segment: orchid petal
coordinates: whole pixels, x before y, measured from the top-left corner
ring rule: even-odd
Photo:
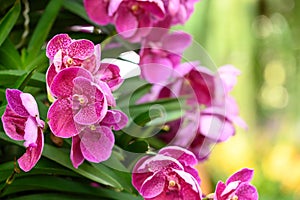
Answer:
[[[120,130],[125,127],[128,121],[128,117],[122,112],[118,110],[108,110],[105,116],[101,122],[101,125],[110,127],[114,130]]]
[[[239,200],[258,200],[258,194],[257,190],[254,186],[247,184],[242,184],[237,190],[235,194],[237,196]]]
[[[11,139],[18,140],[23,140],[24,134],[25,125],[27,118],[18,115],[7,105],[6,109],[2,117],[3,128],[5,132]]]
[[[184,165],[187,166],[192,166],[197,164],[198,162],[195,156],[192,152],[185,149],[181,147],[175,146],[168,146],[166,147],[165,147],[158,152],[160,154],[174,158]]]
[[[111,16],[108,15],[107,10],[108,1],[104,0],[84,0],[84,4],[85,10],[86,10],[89,17],[95,22],[101,25],[105,25],[111,22]]]
[[[240,181],[244,183],[248,183],[252,180],[254,172],[252,169],[244,168],[239,171],[235,173],[231,176],[230,176],[226,182],[226,184],[228,184],[235,181]]]
[[[77,136],[72,137],[72,144],[70,158],[74,167],[76,168],[84,162],[84,158],[81,151],[80,146],[80,139],[79,135],[75,135]]]
[[[31,94],[27,93],[21,93],[20,96],[22,103],[22,104],[30,115],[33,117],[38,117],[39,115],[38,107],[36,102],[34,98]]]
[[[137,30],[138,26],[138,22],[136,17],[129,11],[125,9],[120,9],[117,16],[116,17],[116,23],[115,21],[117,32],[123,36],[123,37],[128,38],[133,36]]]
[[[55,76],[51,86],[50,89],[52,93],[55,97],[68,97],[73,95],[74,84],[73,81],[76,77],[83,77],[92,80],[92,75],[86,70],[82,68],[74,67],[70,67],[72,68],[66,68],[61,71]]]
[[[67,99],[57,99],[50,107],[48,113],[48,117],[49,121],[48,123],[51,130],[55,136],[64,138],[68,138],[76,135],[79,133],[77,129],[78,129],[75,125],[73,118],[73,113],[71,104],[69,100]]]
[[[31,146],[27,147],[25,154],[23,154],[23,156],[18,159],[18,162],[21,169],[26,172],[30,171],[36,164],[40,158],[41,157],[44,144],[44,136],[41,129],[38,129],[38,133],[37,134],[38,136],[36,142],[36,146]]]
[[[9,106],[12,111],[19,115],[23,117],[25,117],[29,116],[29,114],[25,107],[23,106],[21,97],[19,96],[23,93],[19,90],[15,89],[7,89],[6,92],[6,98]]]
[[[92,128],[88,128],[84,129],[82,133],[80,135],[81,139],[80,148],[81,146],[81,151],[85,159],[89,161],[98,163],[99,162],[107,160],[110,156],[112,152],[112,149],[114,145],[114,136],[111,130],[105,126],[101,127],[100,126],[96,126],[96,130],[92,130]]]
[[[60,50],[64,50],[70,45],[72,41],[70,37],[66,34],[59,34],[55,36],[48,42],[46,49],[46,55],[49,59],[53,59],[56,53]]]
[[[24,145],[25,147],[34,146],[36,145],[36,143],[38,135],[38,128],[36,122],[37,121],[33,119],[35,118],[29,117],[26,122],[25,124],[24,137],[25,142]]]
[[[146,179],[141,187],[140,191],[143,198],[153,198],[157,196],[164,191],[165,183],[165,178],[162,173],[158,172],[159,173],[156,173]]]
[[[73,58],[76,59],[84,60],[93,55],[94,51],[94,45],[91,41],[84,39],[80,39],[82,40],[77,40],[71,43],[68,48],[67,51],[68,55]]]

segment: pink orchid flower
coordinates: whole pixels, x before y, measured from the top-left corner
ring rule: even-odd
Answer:
[[[172,25],[180,24],[184,24],[189,18],[192,13],[193,13],[194,9],[194,4],[200,0],[166,0],[168,1],[164,1],[165,8],[167,12],[167,16],[172,20],[170,20]]]
[[[150,34],[147,38],[142,44],[142,48],[140,52],[140,63],[142,77],[146,80],[151,83],[163,83],[168,81],[174,77],[174,68],[180,63],[184,50],[190,45],[191,41],[191,36],[187,33],[176,31],[178,32],[168,33],[164,31],[166,29],[154,28]]]
[[[258,193],[256,189],[253,185],[249,184],[253,176],[253,170],[246,168],[245,168],[235,173],[227,179],[226,183],[224,183],[220,181],[217,183],[216,190],[214,196],[214,200],[238,200],[236,199],[243,200],[258,200]]]
[[[103,63],[101,61],[101,48],[100,44],[94,46],[94,45],[91,41],[83,39],[81,40],[74,40],[70,38],[67,34],[59,34],[55,36],[48,42],[46,50],[47,57],[50,59],[50,65],[47,71],[46,77],[47,85],[49,88],[58,72],[65,68],[72,67],[81,67],[87,69],[97,79],[106,82],[111,89],[112,90],[116,89],[123,81],[120,75],[120,71],[119,67],[113,64]]]
[[[233,123],[245,128],[247,127],[246,123],[239,117],[238,107],[235,101],[229,94],[236,82],[236,76],[239,74],[237,69],[231,66],[222,67],[218,70],[222,71],[215,74],[206,68],[202,67],[194,67],[198,64],[195,62],[193,63],[184,63],[180,64],[173,69],[174,73],[177,77],[172,81],[167,84],[154,85],[150,93],[144,96],[139,102],[153,101],[157,99],[170,97],[175,98],[182,96],[187,96],[187,104],[191,107],[185,113],[183,118],[170,123],[168,123],[169,127],[169,131],[158,136],[166,142],[175,145],[186,147],[194,153],[199,161],[206,159],[209,155],[212,147],[216,144],[227,140],[236,133]],[[185,123],[188,119],[189,123]]]
[[[111,129],[115,130],[119,130],[126,126],[128,119],[126,115],[120,111],[116,110],[108,110],[107,113],[101,122],[87,126],[82,127],[80,133],[72,138],[71,159],[73,166],[76,168],[83,163],[84,159],[89,160],[87,161],[98,163],[107,160],[110,156],[112,152],[112,149],[114,145],[114,135]]]
[[[128,0],[124,1],[116,0],[85,0],[84,5],[88,15],[93,21],[101,25],[105,25],[109,23],[115,24],[117,32],[125,38],[133,42],[137,42],[139,41],[148,34],[150,30],[149,27],[152,27],[155,22],[164,18],[165,14],[164,6],[162,0]]]
[[[93,56],[94,52],[94,45],[91,41],[83,39],[79,40],[73,40],[66,34],[59,34],[55,36],[48,42],[46,49],[46,56],[50,59],[50,63],[53,63],[55,67],[57,72],[67,67],[72,66],[80,66],[83,62],[84,61],[88,59],[92,59],[91,57]]]
[[[101,81],[94,81],[94,80],[90,72],[82,68],[74,67],[61,70],[55,77],[50,88],[51,92],[56,99],[50,107],[48,112],[49,126],[55,136],[66,138],[72,137],[79,134],[81,125],[90,125],[100,122],[105,116],[109,106],[115,106],[115,101],[110,89],[107,84]]]
[[[26,148],[26,152],[18,160],[19,165],[22,170],[26,172],[30,171],[36,164],[40,158],[42,153],[44,142],[43,130],[44,126],[44,121],[40,120],[39,115],[37,104],[33,96],[27,93],[23,93],[16,89],[6,89],[6,97],[8,104],[4,113],[2,117],[3,126],[4,130],[9,137],[14,140],[25,140],[24,145]]]
[[[168,200],[179,199],[186,200],[190,199],[201,200],[200,179],[197,172],[193,167],[197,162],[197,160],[191,151],[175,146],[169,146],[160,150],[156,156],[146,156],[141,158],[136,164],[133,170],[132,179],[132,183],[145,200]]]

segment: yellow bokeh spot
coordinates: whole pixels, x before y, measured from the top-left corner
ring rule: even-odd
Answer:
[[[269,63],[268,63],[264,71],[264,77],[267,84],[271,86],[276,86],[284,84],[284,83],[286,79],[286,73],[285,69],[280,61],[273,61]]]

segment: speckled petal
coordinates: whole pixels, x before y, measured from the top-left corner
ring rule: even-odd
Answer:
[[[81,151],[85,159],[89,161],[98,163],[106,160],[110,157],[114,143],[114,136],[111,130],[111,129],[108,128],[104,126],[102,127],[97,125],[96,130],[92,130],[88,127],[82,131],[80,135],[81,139],[80,148],[81,146]]]
[[[247,184],[242,184],[237,190],[235,194],[235,195],[239,197],[237,198],[240,200],[258,200],[258,195],[259,197],[257,190],[254,186]]]
[[[55,136],[64,138],[68,138],[74,136],[78,134],[78,131],[75,125],[73,118],[73,113],[71,104],[69,100],[67,99],[57,99],[50,107],[48,113],[48,117],[49,121],[48,123],[51,130]]]
[[[94,46],[93,42],[89,41],[90,40],[80,39],[82,40],[77,40],[71,43],[69,46],[67,50],[68,56],[73,57],[71,58],[83,60],[88,58],[93,55],[94,51]]]
[[[60,98],[69,97],[73,95],[74,84],[73,81],[76,77],[84,77],[88,79],[92,80],[92,75],[86,70],[82,68],[74,67],[70,67],[72,68],[66,68],[61,71],[55,76],[51,86],[50,89],[52,93],[55,97],[62,97]]]
[[[186,166],[192,166],[197,164],[198,162],[195,156],[192,152],[181,147],[175,146],[169,146],[161,149],[158,153],[167,156],[169,156],[176,159],[181,163]]]
[[[83,106],[77,113],[74,113],[74,121],[77,123],[84,125],[88,125],[93,124],[103,119],[106,114],[108,108],[107,107],[107,103],[106,98],[103,98],[103,94],[101,90],[93,83],[90,80],[83,77],[78,77],[73,80],[75,88],[79,89],[79,88],[83,91],[83,95],[84,95],[90,100],[86,100],[87,105]],[[102,97],[101,99],[98,97]]]
[[[7,89],[6,92],[6,98],[9,106],[12,111],[14,112],[18,115],[25,117],[29,116],[29,114],[25,107],[23,106],[22,101],[20,95],[23,93],[19,90],[15,89]]]
[[[56,53],[60,50],[65,50],[70,45],[72,41],[70,37],[66,34],[59,34],[55,36],[48,42],[46,49],[46,56],[51,60],[53,59]]]
[[[166,179],[164,175],[160,172],[158,172],[154,174],[146,179],[142,186],[140,190],[140,192],[144,199],[145,198],[153,198],[157,196],[164,191],[165,183]]]
[[[243,182],[248,183],[252,180],[254,172],[252,169],[244,168],[239,171],[235,173],[227,179],[226,184],[229,184],[230,182],[239,181]]]
[[[105,116],[101,122],[101,125],[110,127],[111,128],[114,130],[120,130],[125,127],[128,121],[128,118],[125,113],[122,112],[118,110],[108,110]]]
[[[46,82],[48,87],[50,88],[51,85],[55,76],[57,75],[57,72],[56,72],[54,64],[51,64],[48,69],[46,73]]]

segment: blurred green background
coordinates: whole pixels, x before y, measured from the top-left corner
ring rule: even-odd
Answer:
[[[218,179],[225,180],[229,175],[243,167],[255,168],[255,175],[253,183],[256,185],[262,200],[276,199],[287,200],[300,200],[300,135],[299,131],[300,125],[300,108],[299,103],[300,91],[298,82],[300,75],[299,61],[300,57],[300,1],[292,0],[203,0],[196,5],[195,12],[185,26],[178,27],[175,29],[183,29],[193,35],[194,39],[203,46],[218,67],[230,63],[240,69],[242,73],[239,77],[238,82],[233,92],[233,96],[237,99],[240,109],[241,115],[249,125],[248,131],[238,129],[236,136],[226,142],[215,147],[209,160],[203,165],[198,166],[203,179],[204,193],[213,192],[213,185]]]

